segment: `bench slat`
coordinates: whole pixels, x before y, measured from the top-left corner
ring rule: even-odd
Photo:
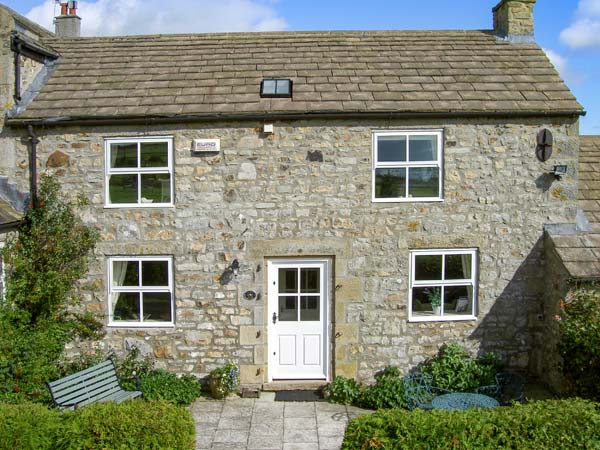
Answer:
[[[85,378],[85,375],[98,371],[100,371],[106,367],[110,368],[111,366],[114,370],[114,364],[110,359],[104,362],[96,365],[89,368],[60,379],[53,382],[47,383],[53,387],[69,381],[75,379],[81,378]]]
[[[63,388],[59,390],[52,390],[56,398],[60,398],[65,397],[69,395],[74,392],[82,390],[88,390],[92,387],[96,385],[100,385],[105,384],[112,381],[118,383],[118,379],[114,373],[103,374],[94,380],[85,380],[77,384],[72,384]]]
[[[90,371],[82,375],[78,373],[71,375],[68,380],[62,379],[49,383],[50,386],[55,390],[59,390],[64,387],[83,382],[103,374],[106,373],[116,373],[114,366],[110,365],[108,366],[104,366],[93,371]]]
[[[76,398],[88,398],[94,395],[99,392],[110,391],[116,388],[120,390],[120,386],[116,380],[94,387],[90,386],[86,386],[82,389],[72,392],[65,396],[55,397],[56,401],[63,403],[74,403]]]

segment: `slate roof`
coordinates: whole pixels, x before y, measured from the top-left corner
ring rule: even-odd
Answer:
[[[11,205],[3,200],[0,200],[0,233],[17,227],[21,222],[23,218],[23,214],[14,209]]]
[[[583,210],[589,222],[600,232],[600,136],[580,136],[580,143],[579,172],[579,205]]]
[[[560,235],[549,235],[554,244],[555,250],[572,278],[579,279],[600,279],[600,233],[580,233],[582,234]]]
[[[231,33],[64,39],[51,38],[43,40],[61,55],[58,66],[37,97],[13,122],[53,119],[51,121],[86,119],[244,116],[329,114],[334,115],[374,113],[423,114],[581,114],[582,108],[560,78],[540,47],[535,44],[513,44],[498,39],[486,31],[363,31],[341,32],[313,32]],[[271,77],[292,78],[294,85],[293,99],[260,99],[259,92],[261,79]]]

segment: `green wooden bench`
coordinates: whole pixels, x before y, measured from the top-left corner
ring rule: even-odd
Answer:
[[[51,395],[54,404],[60,408],[73,410],[97,402],[103,402],[112,401],[120,403],[126,400],[135,398],[143,395],[141,391],[127,391],[122,388],[119,382],[114,364],[112,360],[108,360],[104,362],[56,381],[46,383]]]

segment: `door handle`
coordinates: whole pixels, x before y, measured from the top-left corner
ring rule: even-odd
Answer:
[[[277,315],[274,311],[272,318],[272,321],[274,325],[277,321]]]

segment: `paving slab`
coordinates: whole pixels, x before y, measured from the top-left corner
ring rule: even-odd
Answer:
[[[263,393],[259,399],[243,399],[233,396],[223,400],[199,399],[189,408],[196,422],[196,450],[338,450],[341,446],[346,425],[353,416],[373,412],[353,407],[322,402],[275,402],[273,393]]]

